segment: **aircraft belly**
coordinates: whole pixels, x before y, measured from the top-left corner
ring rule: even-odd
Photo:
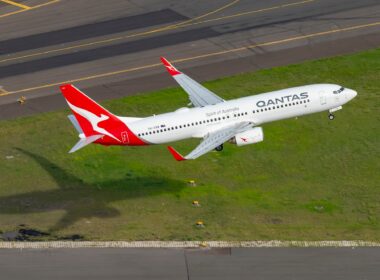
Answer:
[[[177,141],[193,137],[191,132],[182,132],[178,131],[176,132],[164,133],[161,135],[150,135],[146,137],[142,138],[145,139],[150,143],[153,144],[162,144]]]

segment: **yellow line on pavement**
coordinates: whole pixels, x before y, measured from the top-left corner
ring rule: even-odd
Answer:
[[[26,5],[24,5],[20,3],[9,0],[0,0],[0,1],[5,3],[11,5],[24,9],[29,9],[32,8]]]
[[[213,14],[223,10],[239,2],[241,0],[234,0],[234,1],[217,9],[202,15],[188,20],[177,24],[167,26],[167,28],[173,28],[171,27],[181,26],[182,24],[186,24],[186,23],[195,21]],[[157,29],[160,30],[162,29]]]
[[[5,17],[16,14],[27,11],[26,9],[21,9],[23,10],[19,10],[17,11],[11,12],[1,15],[0,14],[0,18]]]
[[[0,96],[7,95],[11,94],[1,86],[0,87]]]
[[[293,6],[305,4],[316,1],[314,0],[304,0],[306,1],[297,2],[286,4],[284,4],[276,6],[250,11],[239,13],[227,16],[219,17],[220,18],[215,18],[194,23],[194,25],[197,24],[205,23],[215,21],[233,18],[247,15],[252,14],[264,12],[288,7]],[[180,26],[183,27],[188,25],[183,25],[185,26]]]
[[[16,11],[8,13],[1,15],[0,14],[0,18],[1,18],[9,16],[20,13],[28,11],[35,9],[52,4],[61,1],[59,0],[54,0],[41,4],[35,6],[27,7],[29,8],[24,8],[21,10]],[[0,1],[4,2],[10,0],[0,0]]]
[[[171,61],[174,63],[187,61],[194,60],[207,57],[216,56],[229,53],[238,52],[255,48],[260,47],[273,45],[286,43],[303,39],[322,36],[335,33],[344,32],[376,26],[380,25],[380,21],[372,23],[361,25],[352,26],[344,28],[308,34],[306,35],[297,36],[279,40],[256,44],[243,47],[205,54],[186,58],[178,59]],[[98,74],[69,80],[52,83],[8,92],[7,94],[0,94],[0,96],[17,93],[34,91],[35,90],[47,88],[60,85],[62,84],[71,83],[88,80],[106,77],[145,69],[157,67],[161,65],[161,63],[152,64],[111,72]]]
[[[51,1],[37,5],[31,7],[31,9],[35,9],[45,6],[55,3],[61,1],[59,0],[51,0]]]
[[[147,35],[168,30],[170,30],[182,27],[183,24],[191,25],[190,21],[191,22],[195,21],[210,15],[214,14],[223,10],[235,4],[241,0],[235,0],[217,9],[197,17],[175,24],[166,26],[156,29],[128,35],[93,42],[81,44],[69,47],[62,48],[41,52],[10,58],[0,60],[0,63],[20,59],[37,56],[47,54],[68,50],[84,47],[101,44],[107,43],[115,41],[134,37]],[[14,13],[18,13],[23,11],[12,12]],[[51,2],[57,1],[61,1],[59,0],[54,0]],[[45,3],[41,5],[46,5]]]
[[[3,95],[8,95],[9,94],[1,85],[0,87],[0,96]]]
[[[238,2],[235,1],[216,10],[201,16],[176,24],[148,31],[107,39],[86,43],[67,47],[45,51],[26,55],[9,58],[4,59],[0,61],[2,63],[9,61],[21,59],[64,51],[85,47],[108,43],[120,40],[141,36],[149,35],[154,33],[177,29],[189,26],[194,25],[231,18],[257,13],[263,12],[276,9],[284,8],[286,7],[304,4],[316,1],[314,0],[307,0],[305,1],[297,2],[256,10],[246,12],[217,18],[200,21],[197,21],[200,19],[220,11]]]

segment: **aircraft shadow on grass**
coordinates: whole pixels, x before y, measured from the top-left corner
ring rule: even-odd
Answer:
[[[182,182],[161,177],[135,177],[126,175],[124,179],[101,182],[92,185],[84,182],[79,178],[69,173],[47,159],[41,156],[19,148],[15,149],[19,151],[36,161],[56,182],[59,187],[58,189],[43,191],[35,191],[23,194],[0,197],[0,213],[16,214],[44,212],[59,210],[65,210],[66,214],[49,230],[53,232],[67,227],[82,219],[95,217],[102,218],[106,218],[119,216],[121,212],[109,205],[116,201],[121,201],[141,197],[158,195],[162,193],[177,193],[186,185]]]

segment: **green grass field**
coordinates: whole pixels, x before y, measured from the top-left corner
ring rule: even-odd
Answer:
[[[76,132],[65,116],[70,112],[66,110],[7,121],[0,121],[0,232],[15,230],[19,224],[51,233],[53,239],[77,233],[90,240],[263,240],[271,239],[292,240],[334,240],[347,239],[380,240],[380,123],[379,113],[380,73],[380,49],[361,53],[244,74],[205,83],[207,87],[226,99],[230,99],[288,87],[312,83],[328,82],[340,84],[358,91],[358,96],[337,113],[335,121],[328,121],[327,112],[264,125],[265,142],[238,148],[227,143],[222,153],[212,152],[194,161],[176,162],[164,146],[134,147],[105,147],[92,145],[71,155],[66,152],[77,142]],[[141,117],[174,110],[187,104],[187,95],[178,87],[105,102],[105,106],[116,114]],[[182,153],[190,152],[197,144],[197,139],[172,144]],[[205,228],[200,229],[194,226],[196,220],[204,220]],[[186,182],[193,178],[197,183],[197,187],[189,187]],[[202,207],[192,207],[192,200],[198,200]]]

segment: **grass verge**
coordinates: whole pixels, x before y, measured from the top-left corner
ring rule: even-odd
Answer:
[[[46,239],[78,234],[89,240],[267,240],[271,239],[292,240],[334,240],[345,239],[380,240],[380,168],[379,163],[380,139],[379,134],[380,48],[352,55],[325,59],[234,76],[205,83],[207,87],[226,99],[230,99],[298,85],[325,82],[337,83],[358,90],[358,96],[337,113],[334,121],[328,121],[326,112],[264,125],[265,142],[239,148],[228,144],[222,153],[213,152],[196,160],[179,163],[173,160],[165,146],[135,147],[104,147],[92,145],[74,154],[66,153],[77,140],[76,132],[67,119],[68,109],[9,121],[0,121],[0,231],[13,231],[21,224],[53,234],[41,238]],[[174,110],[187,104],[187,95],[178,87],[151,93],[104,102],[105,106],[118,115],[142,116]],[[174,143],[180,152],[186,153],[195,147],[197,139]],[[203,220],[206,226],[200,229],[193,226],[197,220]],[[197,187],[189,187],[186,182],[192,178],[197,182]],[[201,207],[192,207],[192,200],[200,201]]]

